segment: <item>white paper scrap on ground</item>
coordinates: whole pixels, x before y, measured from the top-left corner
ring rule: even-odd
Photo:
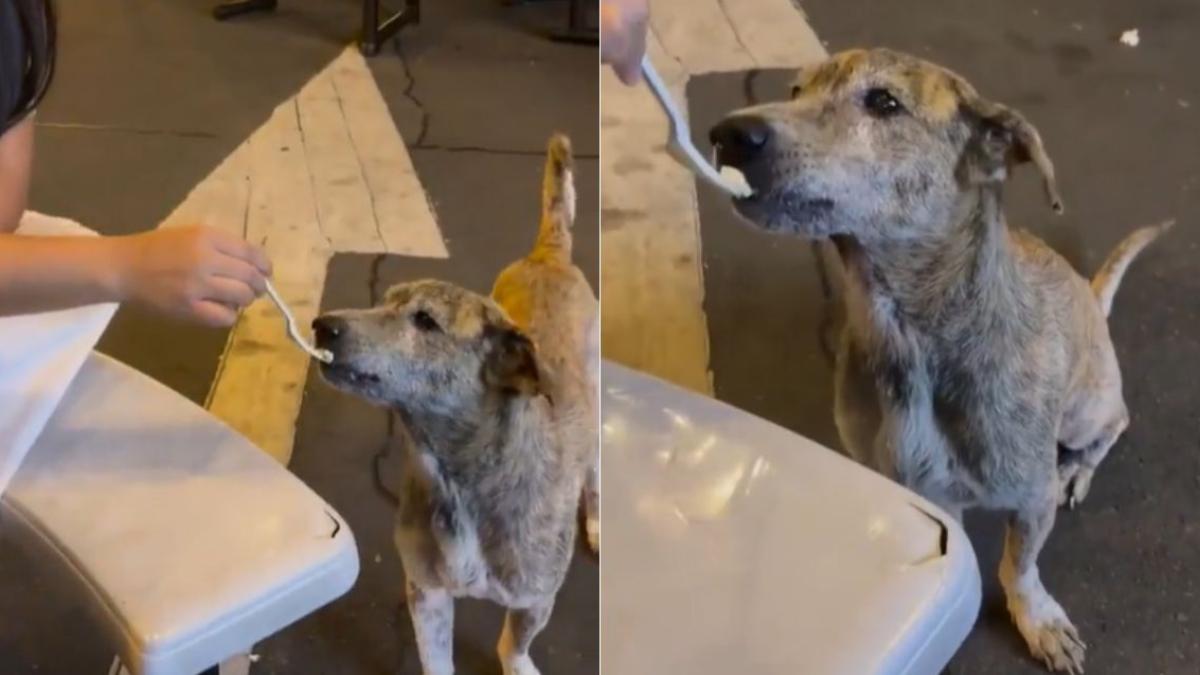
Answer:
[[[30,315],[0,317],[0,495],[4,491],[32,445],[37,440],[79,369],[105,329],[116,310],[116,304],[104,304]],[[95,233],[72,221],[27,211],[18,226],[17,234],[42,236],[91,235]]]

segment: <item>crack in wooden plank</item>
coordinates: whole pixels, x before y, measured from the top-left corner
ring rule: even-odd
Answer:
[[[309,180],[312,199],[314,216],[319,234],[326,240],[328,246],[331,250],[334,248],[332,240],[326,232],[320,212],[319,204],[315,196],[317,192],[316,181],[312,170],[304,128],[300,113],[300,98],[298,95],[294,100],[294,107],[297,129],[299,133],[305,167]]]
[[[744,41],[735,23],[732,18],[726,5],[726,0],[716,0],[717,4],[725,18],[736,41],[743,51],[750,59],[753,64],[758,67],[758,61],[754,54]]]
[[[366,170],[361,154],[353,135],[349,130],[350,123],[347,117],[343,100],[335,77],[331,77],[330,82],[336,99],[343,123],[347,131],[347,137],[359,169],[359,175],[367,193],[371,209],[371,213],[376,233],[384,249],[388,251],[392,250],[383,231],[379,218],[374,191],[367,177]]]

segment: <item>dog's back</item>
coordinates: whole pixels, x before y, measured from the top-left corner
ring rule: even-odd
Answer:
[[[541,362],[548,371],[544,373],[551,396],[567,416],[568,436],[595,438],[599,345],[599,312],[596,297],[582,272],[572,262],[572,229],[575,213],[575,193],[570,141],[564,135],[555,135],[549,142],[543,182],[541,220],[535,246],[526,257],[508,266],[497,278],[492,295],[518,326],[534,339]]]

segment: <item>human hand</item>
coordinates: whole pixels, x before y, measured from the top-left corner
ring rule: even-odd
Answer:
[[[628,85],[637,84],[641,78],[641,62],[646,52],[649,12],[649,0],[601,0],[600,13],[601,35],[601,58],[603,63],[610,64],[621,81]]]
[[[266,280],[271,275],[271,263],[263,250],[230,233],[210,227],[192,226],[161,229],[123,238],[117,262],[118,294],[122,300],[130,300],[164,314],[212,326],[230,326],[236,320],[238,311],[264,292]]]

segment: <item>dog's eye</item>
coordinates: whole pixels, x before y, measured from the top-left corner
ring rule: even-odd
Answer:
[[[419,310],[412,315],[412,320],[415,326],[420,330],[426,332],[438,332],[441,330],[440,326],[434,318],[427,312],[423,310]]]
[[[863,100],[864,107],[873,115],[877,117],[889,117],[904,111],[903,105],[888,91],[882,88],[875,88],[868,90]]]
[[[790,98],[794,99],[801,95],[803,89],[801,85],[797,84],[791,87]]]

